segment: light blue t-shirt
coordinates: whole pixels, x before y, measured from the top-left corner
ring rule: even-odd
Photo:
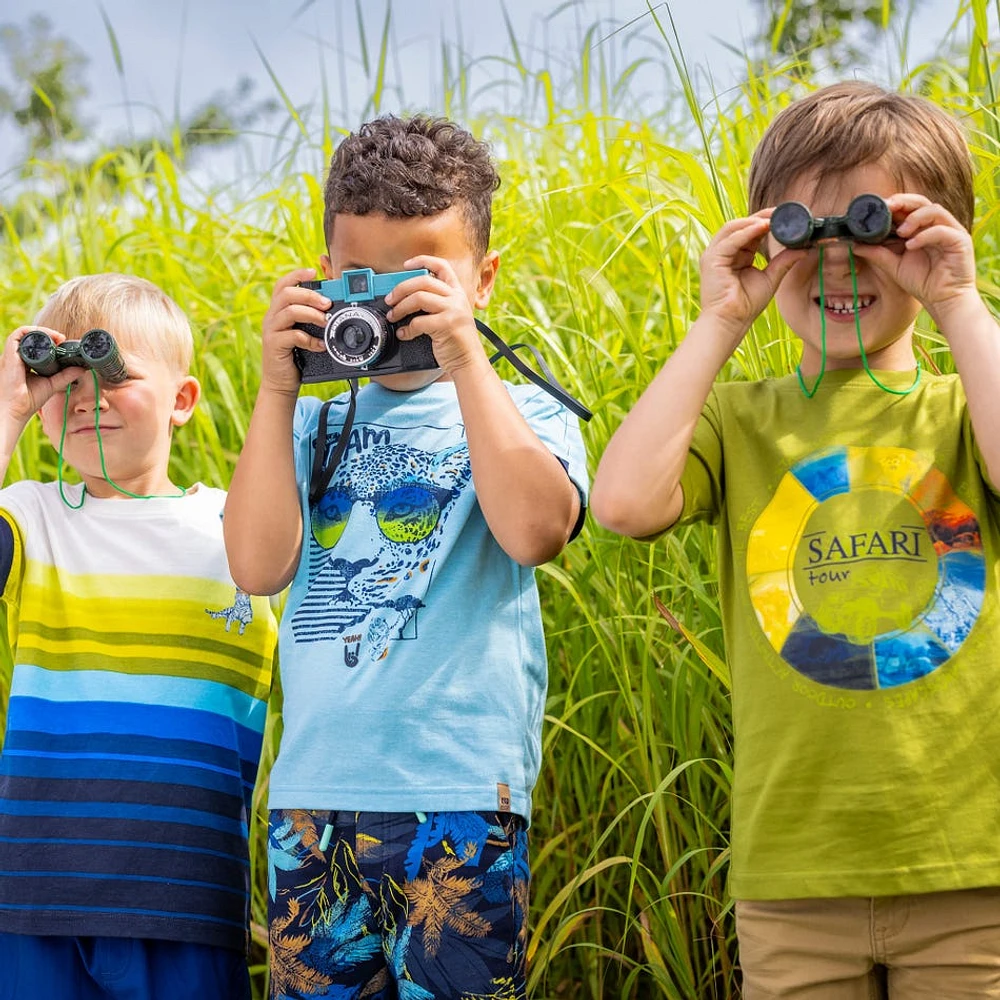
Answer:
[[[500,809],[529,817],[532,789],[538,774],[547,667],[535,572],[512,561],[489,532],[474,491],[467,442],[453,382],[439,382],[413,392],[393,392],[371,382],[360,390],[349,444],[327,490],[310,510],[308,491],[321,400],[300,398],[295,417],[294,448],[306,537],[281,624],[280,660],[284,697],[284,731],[270,786],[269,807],[396,812]],[[507,387],[534,432],[562,463],[585,501],[587,486],[585,453],[577,419],[547,393],[531,384]],[[336,444],[350,398],[347,392],[334,401],[328,416],[328,450]]]

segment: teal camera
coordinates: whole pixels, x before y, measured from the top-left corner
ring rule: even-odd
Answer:
[[[295,324],[299,328],[324,342],[325,352],[295,349],[295,359],[305,383],[311,383],[435,369],[439,367],[433,353],[431,340],[426,334],[404,342],[397,338],[396,331],[407,324],[412,315],[399,324],[387,320],[386,294],[403,281],[430,273],[425,269],[376,274],[370,267],[345,270],[337,279],[303,282],[300,286],[317,290],[332,301],[323,328],[313,324]]]

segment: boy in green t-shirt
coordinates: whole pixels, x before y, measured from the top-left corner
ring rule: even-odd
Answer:
[[[974,204],[970,152],[955,122],[929,102],[862,83],[842,83],[814,93],[783,110],[768,127],[750,166],[750,216],[723,225],[701,258],[701,316],[610,441],[594,481],[592,507],[597,520],[621,534],[651,539],[682,520],[710,519],[719,525],[722,617],[732,670],[736,762],[733,794],[732,881],[746,997],[847,998],[1000,996],[1000,686],[997,682],[1000,436],[1000,330],[977,290],[971,230]],[[803,346],[799,371],[783,379],[713,385],[715,378],[771,297]],[[913,355],[913,330],[922,307],[950,346],[958,375],[922,372]],[[766,268],[753,265],[758,250],[770,258]]]

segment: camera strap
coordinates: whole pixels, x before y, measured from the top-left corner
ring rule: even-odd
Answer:
[[[486,324],[477,319],[475,323],[478,330],[497,350],[489,359],[491,366],[503,355],[527,379],[545,391],[577,416],[586,421],[592,419],[592,412],[570,394],[557,380],[536,348],[528,343],[509,346]],[[309,503],[313,507],[325,492],[348,444],[356,410],[358,387],[358,379],[348,379],[351,395],[339,439],[329,460],[325,461],[328,438],[328,413],[334,399],[327,400],[320,409],[310,480]],[[516,351],[523,348],[531,352],[543,373],[541,376],[521,360]]]
[[[329,462],[324,462],[327,447],[328,429],[328,413],[334,399],[327,400],[320,409],[310,481],[309,504],[313,507],[326,490],[334,472],[342,457],[349,441],[357,403],[358,379],[349,379],[349,383],[351,395],[341,434]]]
[[[546,364],[539,351],[532,345],[519,343],[509,346],[490,328],[483,322],[477,319],[475,323],[478,330],[497,350],[489,359],[492,366],[503,355],[516,369],[530,381],[550,394],[572,412],[585,421],[592,419],[592,412],[576,399],[560,384]],[[544,375],[539,375],[521,360],[515,352],[523,348],[530,350]]]

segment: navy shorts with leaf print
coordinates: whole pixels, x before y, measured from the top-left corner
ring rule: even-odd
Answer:
[[[521,816],[491,812],[381,813],[271,810],[269,822],[268,855],[271,998],[275,1000],[310,1000],[314,998],[363,998],[370,1000],[521,1000],[525,995],[525,955],[529,883],[528,832]],[[328,824],[332,829],[324,851],[321,846]]]

